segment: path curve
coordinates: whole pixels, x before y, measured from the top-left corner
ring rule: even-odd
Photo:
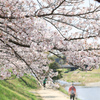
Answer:
[[[60,90],[52,89],[43,89],[43,88],[37,91],[37,92],[43,99],[44,100],[69,100],[69,97],[65,94],[59,91]]]

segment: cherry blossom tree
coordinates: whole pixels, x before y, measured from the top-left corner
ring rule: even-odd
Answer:
[[[100,2],[100,0],[94,0],[99,2]]]
[[[29,73],[34,74],[37,80],[42,83],[43,78],[45,78],[45,76],[48,76],[48,80],[52,80],[50,79],[58,74],[49,69],[48,65],[51,61],[48,60],[48,52],[53,54],[61,58],[62,57],[58,54],[60,53],[64,54],[66,56],[66,60],[68,63],[81,68],[85,69],[84,65],[86,64],[90,67],[86,68],[89,70],[94,66],[96,67],[94,68],[99,68],[100,60],[100,29],[99,31],[100,25],[100,16],[99,18],[100,10],[100,6],[97,2],[93,4],[84,5],[85,0],[0,0],[0,79],[4,79],[11,76],[11,74],[15,74],[18,78],[24,75],[24,73]],[[12,72],[8,71],[12,69]]]

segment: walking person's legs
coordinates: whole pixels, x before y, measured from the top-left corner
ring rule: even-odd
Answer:
[[[75,96],[74,94],[73,96],[73,100],[74,100]]]
[[[74,96],[73,95],[73,100],[74,100]]]
[[[71,94],[70,96],[70,100],[74,100],[73,96]]]
[[[72,96],[70,94],[70,100],[72,99]]]
[[[75,100],[75,95],[70,95],[70,100]]]
[[[43,85],[45,90],[45,83]]]

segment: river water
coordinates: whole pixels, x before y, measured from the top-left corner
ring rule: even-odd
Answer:
[[[100,100],[100,87],[93,87],[79,86],[75,86],[76,88],[77,93],[77,97],[81,100]],[[65,89],[67,92],[70,84],[72,84],[64,81],[59,80],[58,82],[62,85],[66,85]],[[77,84],[79,85],[79,83],[74,83]]]

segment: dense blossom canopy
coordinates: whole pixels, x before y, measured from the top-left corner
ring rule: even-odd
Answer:
[[[84,3],[87,1],[81,0],[0,0],[0,79],[4,79],[11,76],[11,74],[14,74],[18,76],[16,77],[20,77],[25,73],[30,73],[34,74],[37,79],[41,82],[41,78],[42,79],[46,76],[48,76],[48,79],[51,80],[51,78],[57,75],[57,72],[52,72],[54,71],[49,69],[48,65],[51,61],[48,60],[48,52],[51,53],[55,54],[56,56],[60,57],[58,51],[64,55],[66,56],[66,60],[68,63],[81,68],[85,69],[84,65],[88,65],[88,69],[89,71],[92,67],[99,68],[100,60],[100,15],[100,7],[99,3],[96,2],[92,4],[88,1],[85,6]],[[12,72],[10,71],[8,70],[12,70]]]

